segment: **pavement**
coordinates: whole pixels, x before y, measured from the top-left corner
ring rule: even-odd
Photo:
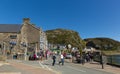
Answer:
[[[98,62],[92,61],[94,62],[85,63],[84,65],[80,64],[75,64],[73,63],[75,65],[78,66],[78,65],[83,67],[90,68],[97,70],[108,72],[115,74],[120,74],[120,67],[118,67],[110,65],[104,64],[103,67],[104,65],[104,69],[102,69],[102,65]],[[73,62],[71,60],[67,59],[65,61],[69,63],[71,63]]]
[[[19,62],[14,61],[10,62],[9,63],[0,61],[0,74],[41,74],[39,73],[44,74],[59,74],[56,72],[51,70],[45,69],[48,67],[42,68],[38,66],[34,66],[32,66],[27,64],[21,63],[18,61]],[[83,67],[84,68],[93,69],[105,72],[107,72],[115,74],[120,74],[120,67],[117,67],[109,65],[104,65],[104,69],[103,70],[101,64],[100,64],[97,62],[85,63],[84,65],[76,63],[72,63],[71,60],[67,59],[65,59],[65,63],[66,61],[69,65],[69,63],[74,65],[74,66],[78,67],[78,66],[82,68]],[[58,69],[61,69],[63,68],[60,68],[58,65]],[[72,69],[74,68],[67,66],[68,67]],[[29,62],[33,64],[34,64],[34,63],[34,62]],[[37,65],[36,62],[35,63],[36,65]],[[54,66],[53,68],[55,68]]]
[[[101,64],[97,63],[99,62],[93,62],[91,63],[87,63],[83,66],[90,68],[92,68],[98,70],[109,72],[116,74],[120,74],[120,68],[118,67],[113,66],[105,64],[104,63],[104,68],[103,70]]]
[[[83,65],[76,63],[69,63],[65,62],[63,66],[58,64],[59,62],[59,58],[57,57],[55,66],[50,65],[52,64],[52,59],[51,58],[47,59],[49,60],[43,61],[42,65],[45,66],[47,66],[53,70],[57,71],[62,74],[113,74],[113,73],[102,71],[91,68],[84,67]],[[65,60],[66,60],[66,59],[65,58]]]
[[[8,63],[4,62],[0,62],[0,74],[56,74],[56,73],[42,68],[38,67],[32,66],[18,62],[15,62],[13,61]]]

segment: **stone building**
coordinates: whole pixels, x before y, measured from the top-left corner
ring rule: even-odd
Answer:
[[[41,30],[40,37],[40,49],[43,50],[47,50],[48,48],[48,43],[46,33]]]
[[[16,53],[20,52],[22,53],[31,52],[37,52],[40,48],[40,39],[41,29],[38,28],[34,25],[30,23],[30,19],[28,18],[24,18],[23,20],[23,24],[0,24],[0,48],[1,54],[11,53],[15,52],[14,53],[18,52]]]
[[[5,54],[5,51],[12,48],[12,45],[9,44],[14,41],[15,42],[17,42],[17,36],[18,36],[20,31],[18,30],[22,27],[20,26],[15,24],[10,26],[10,23],[9,25],[7,24],[1,24],[0,27],[0,47],[1,53]],[[13,30],[13,28],[14,28],[14,29]],[[15,43],[14,42],[14,44],[15,44]]]

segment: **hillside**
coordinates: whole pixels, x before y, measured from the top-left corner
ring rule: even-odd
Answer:
[[[86,46],[90,46],[94,47],[98,49],[105,50],[119,50],[120,48],[120,42],[114,40],[109,38],[87,38],[89,39],[84,39],[84,42],[85,40],[87,44],[86,45]]]
[[[71,30],[61,29],[56,29],[52,30],[47,30],[46,33],[48,40],[49,43],[55,44],[59,44],[66,45],[70,44],[74,47],[80,47],[80,43],[82,46],[84,42],[82,40],[77,32]]]

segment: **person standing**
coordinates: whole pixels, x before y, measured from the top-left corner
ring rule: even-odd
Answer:
[[[52,66],[54,66],[56,61],[56,57],[54,53],[52,57],[53,61]]]
[[[34,53],[33,57],[35,61],[37,57],[35,53]]]
[[[60,55],[61,61],[59,62],[59,66],[61,62],[63,66],[64,64],[64,58],[63,54]]]

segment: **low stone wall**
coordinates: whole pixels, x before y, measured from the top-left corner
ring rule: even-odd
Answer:
[[[0,55],[0,61],[5,61],[6,59],[6,57],[2,55]]]

